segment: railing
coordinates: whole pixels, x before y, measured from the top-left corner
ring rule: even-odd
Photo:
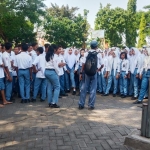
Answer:
[[[141,130],[141,136],[148,138],[150,138],[150,77],[149,80],[149,91],[148,96],[149,94],[148,99],[148,105],[147,103],[143,103],[142,111],[142,115]]]

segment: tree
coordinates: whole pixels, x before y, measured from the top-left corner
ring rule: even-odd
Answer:
[[[38,27],[42,21],[40,18],[44,13],[43,9],[45,6],[43,2],[43,0],[23,0],[25,1],[19,0],[2,0],[0,3],[0,35],[2,39],[6,42],[6,41],[15,42],[19,42],[23,41],[30,42],[34,40],[35,40],[36,33],[34,31],[35,25],[35,23]]]
[[[95,28],[96,30],[103,29],[105,30],[105,40],[109,42],[110,46],[117,46],[118,44],[122,44],[122,38],[124,34],[125,30],[126,15],[126,11],[121,8],[118,7],[114,9],[111,9],[111,5],[109,4],[106,5],[106,7],[103,7],[101,3],[100,7],[99,11],[98,11],[95,23]]]
[[[146,44],[146,33],[145,35],[146,23],[145,14],[143,13],[140,24],[139,33],[138,47],[140,48],[144,45]]]
[[[136,29],[137,31],[136,26],[137,26],[136,23],[136,6],[137,0],[129,0],[128,2],[127,9],[127,13],[126,28],[126,45],[129,46],[135,46],[136,42],[137,33]]]
[[[87,21],[87,17],[88,11],[86,10],[84,10],[84,16],[80,15],[82,14],[75,15],[75,11],[78,9],[76,7],[72,8],[69,8],[68,5],[66,6],[59,7],[59,6],[55,4],[54,6],[53,3],[51,8],[48,8],[47,14],[45,20],[44,27],[46,34],[45,38],[51,42],[56,44],[61,45],[65,48],[69,46],[74,46],[81,47],[81,46],[85,47],[85,41],[87,40],[88,34],[89,25]]]

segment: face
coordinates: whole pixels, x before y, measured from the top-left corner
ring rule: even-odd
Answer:
[[[132,55],[135,55],[135,52],[132,48]]]
[[[113,51],[112,55],[114,59],[116,56],[116,55]]]
[[[39,50],[38,52],[37,50],[36,52],[39,57],[40,53]]]
[[[16,55],[20,52],[19,51],[18,47],[15,47],[14,50],[15,55]]]
[[[78,55],[79,51],[78,53],[78,50],[75,50],[75,55]]]
[[[64,49],[61,49],[61,55],[64,55]]]
[[[131,57],[132,53],[133,55],[132,50],[130,50],[129,54]]]
[[[125,54],[122,54],[121,57],[121,59],[125,59]]]
[[[125,49],[126,54],[128,54],[128,51]]]
[[[62,53],[61,52],[62,47],[61,49],[61,47],[57,49],[56,52],[58,54]]]
[[[38,44],[34,46],[33,49],[36,50],[38,48]]]
[[[69,49],[68,53],[71,55],[72,53],[72,49]]]
[[[29,52],[32,51],[33,47],[31,46],[29,46],[28,50]]]
[[[2,46],[0,44],[0,53],[2,50]]]
[[[84,56],[84,51],[83,50],[80,52],[81,56]]]

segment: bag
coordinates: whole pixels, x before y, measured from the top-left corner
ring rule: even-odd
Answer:
[[[87,57],[86,60],[84,67],[85,74],[89,76],[94,76],[96,74],[97,70],[97,54],[99,54],[95,51],[93,52],[89,52]]]

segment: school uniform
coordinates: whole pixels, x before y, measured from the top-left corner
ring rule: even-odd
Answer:
[[[41,55],[37,56],[32,64],[33,65],[35,66],[38,71],[36,74],[36,76],[34,84],[33,99],[36,100],[38,92],[39,92],[40,88],[41,88],[41,101],[44,101],[46,98],[46,93],[47,81],[45,77],[45,56],[43,54],[39,54]]]
[[[30,97],[30,69],[32,66],[32,61],[31,56],[29,56],[26,52],[22,52],[16,56],[16,60],[14,66],[16,66],[18,69],[18,77],[19,81],[20,93],[22,99],[22,103],[29,101]]]
[[[37,54],[35,50],[33,50],[29,52],[29,56],[30,55],[32,59],[32,63],[33,63],[37,56]],[[32,91],[34,91],[34,84],[36,76],[36,73],[33,72],[32,75],[32,80],[31,84],[32,88]]]
[[[127,90],[128,92],[127,87],[127,78],[124,77],[128,75],[129,67],[129,61],[126,59],[123,60],[121,60],[120,63],[120,80],[119,78],[120,84],[120,94],[123,96],[127,96]]]
[[[6,50],[2,55],[3,62],[5,67],[8,67],[10,77],[12,78],[12,72],[11,61],[10,52],[9,54]],[[10,101],[12,93],[12,82],[9,81],[5,79],[5,96],[7,101]]]
[[[74,88],[76,87],[74,75],[75,65],[76,61],[76,57],[73,52],[71,55],[67,53],[65,57],[65,59],[67,70],[71,73],[68,74],[66,71],[65,77],[66,87],[68,91],[70,90],[69,77],[71,82],[71,87],[75,87]]]
[[[60,88],[59,75],[58,77],[59,71],[58,66],[59,62],[58,59],[58,55],[54,54],[53,60],[52,58],[48,63],[46,60],[45,67],[45,76],[47,80],[47,93],[48,101],[49,105],[53,104],[57,104],[58,102],[58,100],[60,92]],[[54,89],[54,93],[53,91]]]
[[[5,89],[4,79],[5,75],[4,77],[4,72],[3,67],[0,67],[0,91]],[[2,57],[2,53],[0,51],[0,65],[3,65]]]
[[[88,104],[89,108],[94,108],[96,98],[97,82],[97,73],[93,76],[89,76],[85,74],[85,77],[83,78],[83,82],[82,84],[80,96],[79,103],[78,102],[79,106],[80,107],[84,107],[86,98],[87,91],[88,87],[90,87],[90,91],[89,91],[90,93],[89,100]],[[99,63],[100,59],[98,55],[97,56],[97,68],[99,68]],[[84,57],[85,57],[83,64],[85,64],[86,60],[87,55],[88,57],[88,52]],[[94,52],[96,50],[91,49],[93,50],[88,51],[90,52]]]

